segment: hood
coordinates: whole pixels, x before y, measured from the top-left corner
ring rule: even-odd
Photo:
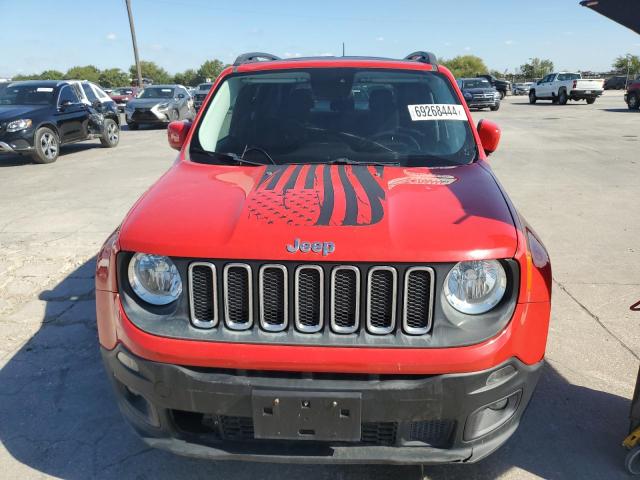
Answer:
[[[462,90],[464,94],[465,93],[475,94],[482,93],[494,93],[497,91],[492,87],[483,88],[479,87],[480,88],[465,88]]]
[[[121,228],[120,245],[122,250],[183,257],[311,261],[440,262],[479,258],[508,258],[514,255],[517,244],[515,227],[504,197],[491,173],[479,164],[443,169],[325,165],[293,165],[258,167],[218,166],[179,162],[156,183],[131,210]],[[335,247],[305,253],[296,248],[296,243],[332,242]]]
[[[127,100],[133,97],[133,95],[110,95],[110,98],[115,101],[118,101]]]
[[[34,115],[42,111],[47,110],[51,108],[50,106],[36,105],[31,106],[29,105],[4,105],[0,107],[0,122],[19,119],[29,115]]]
[[[135,99],[131,99],[128,103],[128,107],[139,108],[151,108],[157,105],[164,103],[170,103],[174,100],[171,98],[145,98],[143,99],[137,98]]]

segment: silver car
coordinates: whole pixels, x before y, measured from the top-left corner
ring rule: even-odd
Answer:
[[[135,130],[142,124],[165,124],[175,120],[188,119],[192,119],[195,114],[193,106],[193,101],[186,88],[181,85],[152,85],[147,87],[134,99],[129,101],[125,108],[125,115],[127,124],[131,130]]]

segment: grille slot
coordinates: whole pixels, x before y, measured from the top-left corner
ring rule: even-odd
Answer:
[[[272,265],[270,264],[261,266],[259,273],[259,286],[260,320],[261,326],[264,330],[275,332],[285,330],[288,324],[288,308],[287,269],[282,265]]]
[[[194,326],[202,328],[212,328],[216,326],[217,322],[217,293],[216,270],[213,264],[201,262],[191,263],[188,270],[191,320]]]
[[[426,421],[412,422],[410,426],[410,433],[409,437],[411,441],[419,441],[427,444],[433,447],[442,448],[448,447],[450,443],[452,434],[456,424],[455,420],[430,420]]]
[[[432,319],[432,300],[434,293],[434,273],[432,269],[427,267],[412,267],[405,273],[404,292],[403,319],[403,327],[405,332],[412,335],[422,335],[427,333],[431,329]]]
[[[224,266],[224,299],[225,321],[227,327],[233,330],[245,330],[250,329],[253,323],[252,280],[251,268],[248,264],[234,263]]]
[[[375,423],[362,423],[361,428],[361,442],[363,443],[375,445],[395,445],[396,441],[397,427],[397,423],[393,422],[377,422]]]
[[[347,334],[356,332],[359,326],[360,304],[360,271],[356,267],[348,266],[342,266],[333,268],[331,279],[331,325],[333,330],[337,333]]]
[[[394,330],[396,321],[397,287],[397,273],[395,269],[391,267],[372,267],[369,271],[367,285],[367,328],[370,333],[377,334],[389,334]]]
[[[324,277],[322,267],[315,265],[297,267],[295,274],[295,318],[296,328],[300,331],[306,333],[312,333],[320,331],[323,327],[324,315],[323,311],[324,305]]]

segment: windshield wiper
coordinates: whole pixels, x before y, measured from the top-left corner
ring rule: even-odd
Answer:
[[[339,157],[334,159],[321,162],[313,162],[295,163],[295,165],[303,164],[302,165],[308,164],[319,165],[351,165],[374,166],[400,166],[400,162],[374,162],[364,161],[366,162],[355,161],[349,158],[345,157]]]
[[[264,166],[267,164],[259,162],[255,162],[241,158],[243,157],[232,152],[218,152],[205,150],[197,147],[192,147],[191,150],[192,153],[203,154],[209,157],[214,158],[218,160],[228,160],[237,162],[238,164],[242,164],[256,166]]]
[[[242,155],[240,156],[243,160],[246,153],[251,151],[255,151],[260,153],[267,157],[270,162],[274,165],[276,165],[276,162],[274,160],[267,151],[260,147],[254,146],[247,144],[244,149]]]

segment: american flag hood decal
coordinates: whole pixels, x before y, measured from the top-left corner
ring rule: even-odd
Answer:
[[[296,226],[363,226],[376,224],[383,218],[385,211],[385,191],[382,187],[383,167],[343,165],[334,166],[326,165],[281,165],[267,167],[254,193],[249,199],[248,210],[251,217],[269,224],[278,224]]]

